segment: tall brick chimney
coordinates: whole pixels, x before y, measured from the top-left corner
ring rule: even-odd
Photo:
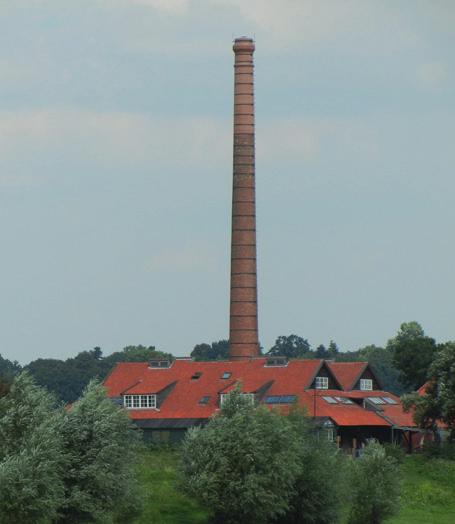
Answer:
[[[252,38],[242,37],[235,40],[233,50],[235,54],[234,111],[233,189],[232,211],[231,268],[230,307],[230,358],[234,360],[259,356],[257,303],[256,221],[255,212],[255,145],[254,122],[254,73],[253,54],[255,47]]]

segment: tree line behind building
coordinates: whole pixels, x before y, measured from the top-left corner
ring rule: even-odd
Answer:
[[[279,336],[272,347],[266,353],[270,355],[291,358],[316,359],[321,358],[344,362],[353,361],[368,361],[379,379],[384,389],[398,395],[418,388],[425,382],[427,370],[440,345],[432,338],[428,336],[417,322],[402,323],[396,336],[390,339],[384,347],[369,345],[354,351],[342,351],[333,340],[326,345],[321,344],[313,349],[307,339],[297,335]],[[46,358],[39,358],[22,367],[18,362],[9,360],[0,356],[0,393],[18,372],[25,368],[33,376],[37,384],[45,387],[56,395],[62,402],[74,402],[92,378],[103,380],[117,362],[141,362],[159,358],[173,359],[173,355],[158,350],[153,346],[126,346],[123,350],[104,356],[100,347],[85,351],[65,360]],[[191,352],[193,358],[203,361],[228,359],[229,345],[227,339],[214,342],[197,344]]]

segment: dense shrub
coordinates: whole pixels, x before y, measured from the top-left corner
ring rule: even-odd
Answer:
[[[403,447],[398,444],[386,443],[383,444],[383,445],[386,455],[391,457],[395,459],[397,463],[402,464],[404,461],[406,456],[406,452]]]
[[[22,372],[14,380],[7,394],[0,399],[0,523],[4,524],[19,523],[23,524],[49,521],[56,517],[59,508],[63,502],[64,492],[61,476],[63,467],[64,455],[59,429],[61,422],[61,412],[56,409],[53,398],[44,390],[36,386],[30,376]]]
[[[289,420],[263,407],[255,409],[237,391],[232,393],[223,407],[219,416],[213,417],[204,429],[196,428],[189,431],[182,445],[181,453],[182,459],[183,487],[186,492],[198,499],[208,507],[213,510],[216,522],[224,524],[260,524],[270,522],[273,518],[285,513],[289,508],[289,500],[294,488],[294,484],[299,468],[296,458],[298,454],[298,441]]]
[[[423,450],[423,454],[427,459],[439,458],[451,460],[455,460],[455,442],[445,442],[439,443],[433,442],[429,442],[424,444]]]
[[[113,404],[106,396],[104,388],[95,381],[91,381],[81,397],[65,414],[61,428],[61,432],[64,444],[67,464],[63,477],[65,489],[65,500],[61,510],[61,522],[66,524],[70,523],[91,522],[98,520],[107,513],[116,511],[125,516],[123,522],[127,522],[126,515],[132,516],[138,511],[139,503],[134,475],[136,434],[126,413]]]
[[[125,412],[117,407],[106,397],[104,389],[99,384],[91,383],[80,400],[66,411],[56,405],[52,396],[34,383],[32,378],[26,373],[22,373],[14,379],[8,392],[0,400],[0,524],[41,524],[53,522],[71,523],[93,522],[117,517],[118,522],[127,523],[138,507],[136,483],[133,477],[135,461],[135,445],[136,435]]]
[[[294,493],[290,501],[290,508],[285,515],[277,519],[277,524],[329,524],[339,522],[339,516],[343,491],[346,458],[341,455],[335,445],[327,440],[325,432],[315,433],[314,428],[310,423],[308,419],[298,412],[293,412],[289,417],[299,443],[297,461],[299,465],[299,471],[294,482]]]
[[[400,489],[400,469],[398,463],[393,457],[387,456],[384,448],[376,442],[371,442],[366,447],[362,456],[352,462],[352,475],[351,486],[353,498],[349,519],[349,524],[379,524],[386,518],[398,512]]]

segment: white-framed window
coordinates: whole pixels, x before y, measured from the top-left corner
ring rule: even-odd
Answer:
[[[252,393],[241,393],[241,397],[246,399],[253,404],[254,404],[255,399],[255,395]],[[224,406],[223,405],[229,397],[230,393],[225,393],[220,395],[220,406]]]
[[[324,377],[318,376],[315,379],[315,388],[318,389],[328,389],[328,377]]]
[[[372,391],[373,389],[373,380],[371,379],[360,379],[360,390],[367,391]]]
[[[124,407],[128,409],[133,409],[156,408],[156,394],[149,394],[147,395],[124,395]]]

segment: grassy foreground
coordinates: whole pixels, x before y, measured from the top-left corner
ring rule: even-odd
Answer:
[[[412,456],[405,459],[403,466],[403,482],[402,505],[400,512],[397,516],[388,520],[386,524],[455,524],[455,462],[438,459],[427,460],[420,456]],[[209,512],[190,498],[180,493],[176,488],[178,456],[175,452],[169,450],[145,451],[138,469],[139,480],[144,491],[145,504],[142,515],[136,520],[134,524],[205,524],[209,522]]]
[[[400,513],[395,517],[387,520],[387,524],[455,524],[455,461],[436,459],[427,460],[420,456],[406,457],[403,467],[403,474],[404,478],[402,496],[402,503]]]
[[[138,468],[139,481],[144,493],[144,509],[140,517],[134,521],[134,524],[202,524],[208,522],[209,513],[192,499],[179,492],[176,487],[178,454],[174,451],[165,449],[143,452],[141,462]]]

